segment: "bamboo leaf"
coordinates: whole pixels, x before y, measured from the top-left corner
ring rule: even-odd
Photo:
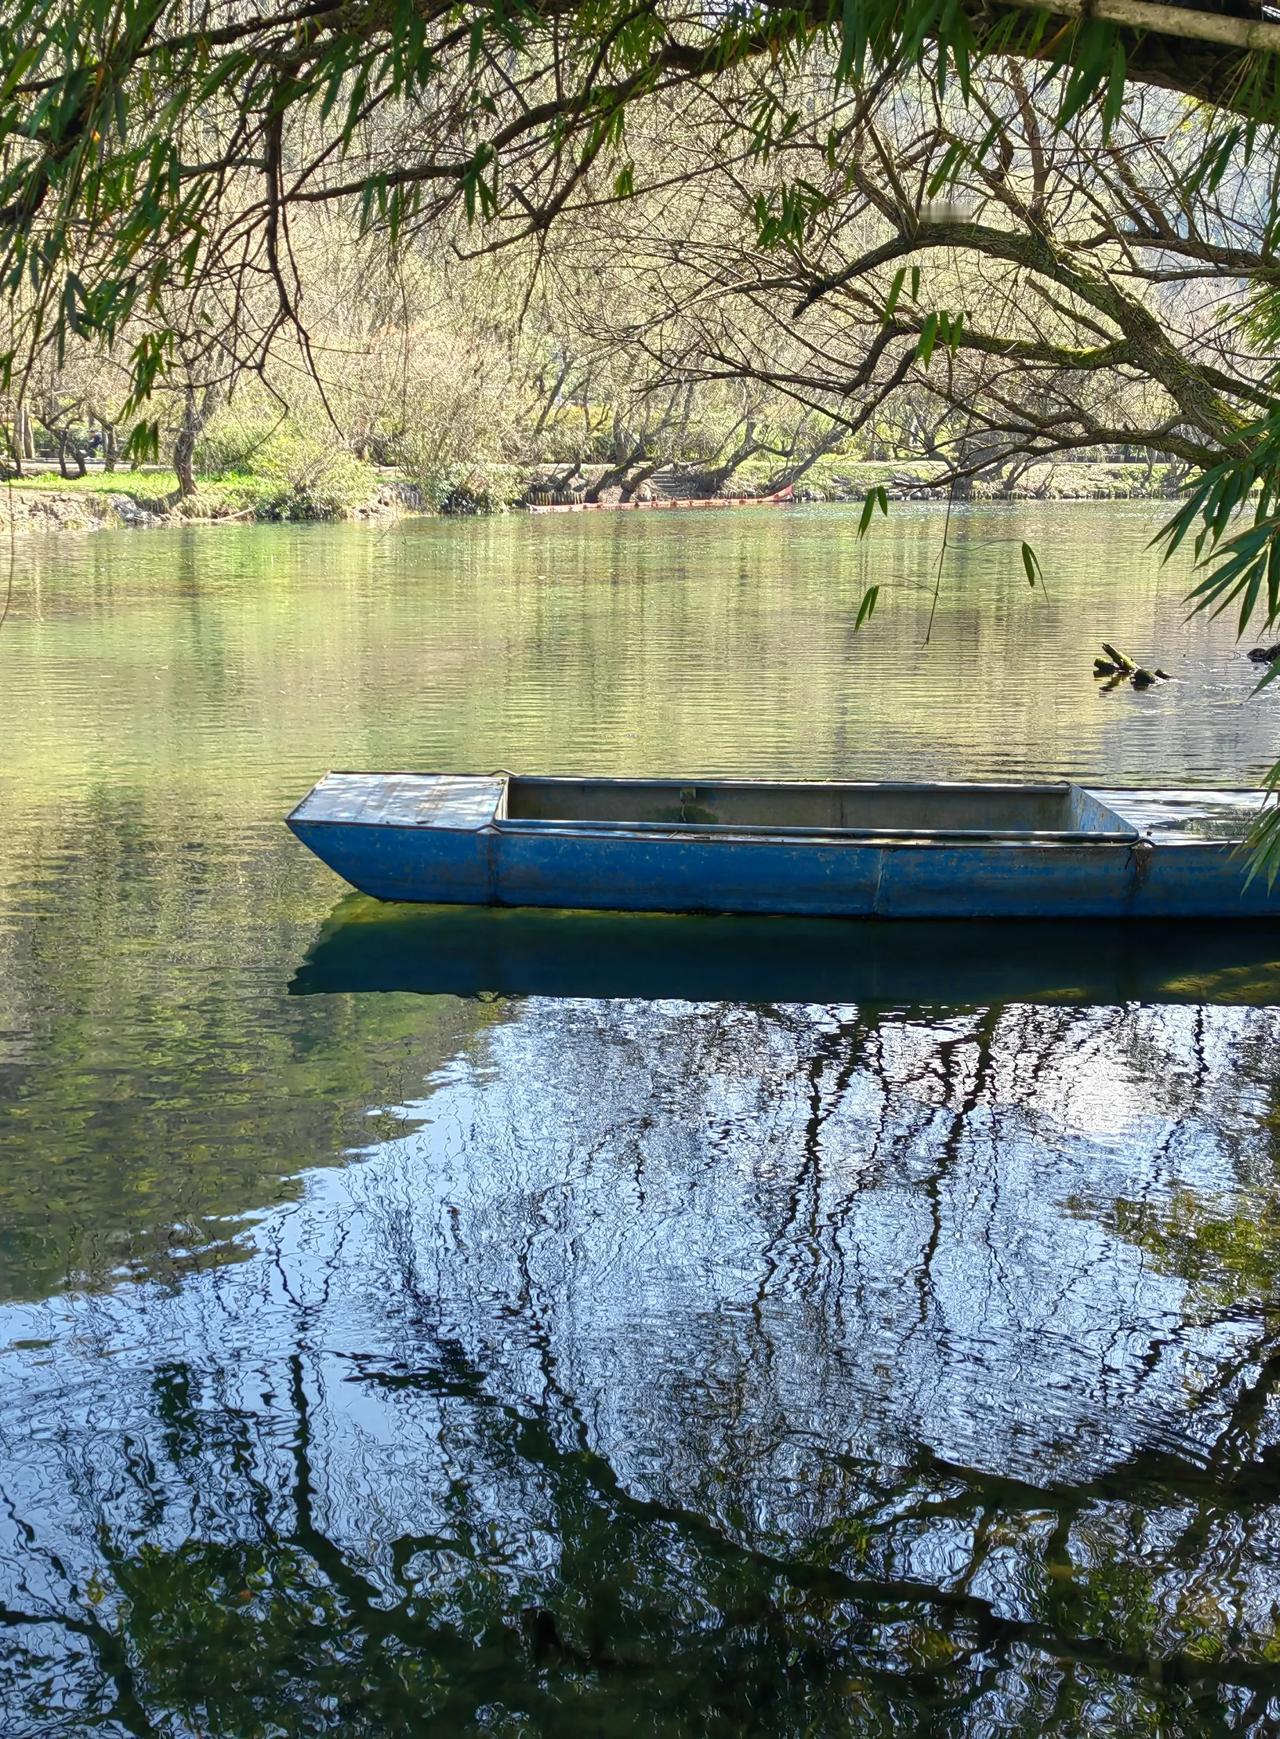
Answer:
[[[925,320],[916,348],[916,358],[927,368],[933,352],[938,334],[940,315],[933,311]]]
[[[864,502],[860,517],[857,536],[861,538],[866,535],[871,525],[874,513],[877,505],[884,516],[888,516],[888,501],[887,490],[882,486],[874,486],[869,490]]]
[[[892,317],[895,310],[904,285],[907,267],[903,266],[897,271],[892,281],[889,293],[882,311],[882,318],[886,325]]]
[[[1245,847],[1249,854],[1249,866],[1245,883],[1246,887],[1259,875],[1264,876],[1269,890],[1273,887],[1280,870],[1280,763],[1276,763],[1263,782],[1269,797],[1246,836]]]

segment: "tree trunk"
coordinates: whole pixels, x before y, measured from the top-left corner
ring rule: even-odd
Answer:
[[[540,438],[549,418],[558,405],[560,396],[571,368],[571,361],[566,361],[560,371],[554,385],[549,392],[545,390],[545,383],[539,383],[543,393],[543,404],[530,438],[533,442]]]
[[[174,468],[177,477],[179,499],[185,499],[195,494],[194,455],[198,429],[196,402],[194,390],[188,386],[185,399],[183,418],[175,440],[173,456]]]
[[[178,499],[185,499],[196,493],[194,462],[196,443],[218,403],[219,392],[216,385],[206,385],[198,401],[195,389],[189,385],[186,390],[183,416],[174,445],[174,467],[178,482]]]
[[[628,443],[623,448],[623,456],[619,459],[617,455],[622,442],[615,441],[615,463],[606,467],[604,471],[587,490],[585,499],[589,502],[599,501],[603,493],[616,487],[621,487],[625,494],[628,479],[635,467],[645,463],[643,455],[643,441],[632,446]]]
[[[15,475],[21,477],[24,472],[24,460],[32,456],[30,444],[31,440],[29,422],[24,405],[20,401],[15,409],[12,445],[12,455]]]
[[[826,435],[816,442],[810,452],[801,459],[795,459],[794,450],[788,462],[770,476],[765,486],[765,494],[774,494],[795,484],[821,459],[842,443],[854,431],[843,425],[833,425]]]
[[[103,459],[104,471],[109,474],[115,472],[118,459],[118,451],[115,425],[103,423],[104,442],[103,447]]]
[[[68,468],[68,453],[74,461],[77,476],[82,477],[87,474],[87,467],[80,445],[68,423],[60,420],[63,416],[69,417],[74,415],[74,407],[63,411],[56,402],[51,396],[42,422],[56,444],[60,475],[65,479],[70,479],[71,473]]]
[[[733,450],[718,464],[713,466],[705,475],[705,487],[709,496],[718,496],[730,479],[745,462],[767,448],[767,443],[756,438],[754,418],[746,418],[743,438]]]
[[[629,469],[621,481],[622,500],[632,500],[638,491],[662,466],[661,458],[641,461],[637,467]]]

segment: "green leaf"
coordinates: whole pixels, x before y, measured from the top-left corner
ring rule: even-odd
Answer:
[[[153,462],[158,459],[159,449],[159,425],[158,420],[139,422],[131,431],[125,449],[125,457],[132,464],[140,465],[149,461]]]
[[[879,585],[872,585],[866,591],[861,600],[854,625],[854,632],[859,631],[870,618],[874,612],[878,598],[879,590]]]
[[[945,183],[954,179],[958,170],[968,163],[968,153],[963,144],[956,142],[949,146],[937,168],[926,184],[925,195],[927,199],[933,199]]]
[[[929,314],[923,325],[916,349],[916,358],[927,368],[933,353],[939,330],[940,316],[936,311]]]
[[[1111,65],[1102,112],[1104,137],[1108,136],[1123,110],[1127,75],[1127,59],[1122,41],[1116,40],[1114,45]]]
[[[1280,659],[1270,665],[1266,673],[1255,685],[1251,692],[1251,698],[1257,695],[1267,688],[1280,677]]]
[[[882,319],[887,324],[892,317],[895,310],[904,285],[907,267],[903,266],[897,271],[892,281],[889,293],[882,311]]]
[[[875,510],[878,505],[883,516],[888,516],[888,501],[887,490],[882,486],[875,486],[869,490],[865,499],[860,517],[857,536],[862,539],[870,528]]]
[[[1245,848],[1249,853],[1249,865],[1245,887],[1259,875],[1264,876],[1269,890],[1273,887],[1280,870],[1280,762],[1270,769],[1263,786],[1268,793],[1268,799],[1246,836]]]

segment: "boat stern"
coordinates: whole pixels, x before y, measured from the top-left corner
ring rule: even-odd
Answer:
[[[291,831],[323,862],[360,891],[380,899],[486,904],[493,895],[492,826],[506,814],[508,776],[330,771],[324,776],[286,818]]]

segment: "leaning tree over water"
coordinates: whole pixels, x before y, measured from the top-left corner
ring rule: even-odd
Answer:
[[[663,175],[661,161],[631,148],[649,119],[691,97],[718,107],[739,158],[764,175],[748,209],[755,247],[778,262],[767,318],[841,301],[884,329],[873,347],[886,368],[938,363],[939,391],[969,405],[979,391],[985,418],[1032,452],[1072,449],[1127,429],[1092,394],[1101,366],[1153,391],[1145,429],[1190,466],[1194,481],[1168,541],[1193,533],[1209,564],[1203,600],[1280,620],[1280,414],[1274,394],[1280,339],[1280,161],[1280,21],[1261,0],[1185,6],[1142,0],[857,0],[700,6],[673,0],[485,0],[369,0],[257,9],[235,0],[13,0],[0,26],[0,271],[15,315],[4,368],[11,382],[71,335],[129,348],[135,453],[156,439],[150,395],[179,369],[207,384],[263,362],[282,341],[308,350],[306,298],[293,243],[304,212],[341,207],[393,249],[523,247],[543,256],[567,226],[627,202]],[[1012,334],[955,318],[964,307],[920,300],[918,264],[958,250],[981,259],[1001,284],[1033,285],[1047,322],[1038,333],[1024,301]],[[1235,297],[1229,369],[1211,354],[1223,341],[1185,296],[1179,314],[1196,326],[1195,355],[1171,331],[1153,294],[1202,283],[1219,277]],[[865,248],[817,247],[859,205],[880,228]],[[976,189],[980,210],[939,220],[934,201]],[[1139,120],[1158,147],[1135,178],[1129,141]],[[893,136],[884,106],[916,103],[919,125]],[[1077,213],[1096,204],[1096,235],[1060,219],[1065,188]],[[806,66],[829,92],[791,100]],[[1250,207],[1249,237],[1236,235],[1242,202]]]

